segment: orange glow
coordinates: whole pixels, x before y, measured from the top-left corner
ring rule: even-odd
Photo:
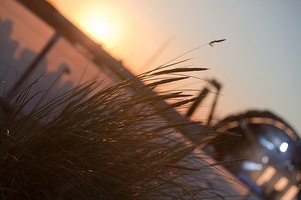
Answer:
[[[84,12],[80,18],[79,19],[79,24],[83,29],[86,33],[98,42],[102,43],[105,45],[110,46],[116,38],[117,33],[114,31],[118,31],[116,25],[114,28],[114,24],[110,23],[109,19],[108,19],[104,16],[101,13],[101,11],[97,12],[96,11],[92,12],[91,11],[87,12]]]
[[[119,47],[124,37],[126,31],[125,27],[126,27],[125,17],[122,17],[122,12],[119,12],[116,7],[108,6],[101,6],[97,4],[94,5],[89,4],[82,8],[78,10],[78,13],[72,15],[78,27],[89,36],[97,43],[101,45],[112,54],[116,56],[117,52],[120,48]]]
[[[125,17],[122,16],[123,14],[121,10],[117,6],[113,4],[96,1],[88,1],[83,4],[78,4],[71,2],[67,1],[51,0],[47,0],[52,4],[68,18],[73,23],[90,37],[96,42],[100,44],[108,50],[116,49],[124,36],[125,30]]]

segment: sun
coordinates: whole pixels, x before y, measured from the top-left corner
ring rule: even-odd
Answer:
[[[90,8],[86,10],[82,10],[82,12],[78,18],[80,28],[91,38],[96,42],[109,49],[115,48],[118,43],[120,40],[122,32],[122,23],[120,18],[116,17],[113,16],[106,11],[100,9],[94,8]]]
[[[94,39],[102,43],[106,43],[105,44],[109,43],[112,39],[111,37],[113,36],[113,28],[109,21],[99,14],[95,13],[87,13],[83,20],[84,22],[80,25],[82,25],[84,30]]]
[[[95,19],[97,20],[91,20],[91,28],[90,28],[93,33],[95,33],[95,35],[99,38],[108,38],[110,34],[109,35],[110,31],[110,28],[108,24],[104,21],[99,19],[100,20]]]
[[[46,0],[52,5],[78,28],[89,37],[116,58],[122,59],[124,52],[128,53],[127,48],[132,38],[132,35],[129,30],[131,30],[132,24],[129,20],[129,16],[122,5],[116,1],[111,1],[89,0],[81,1],[59,0]]]

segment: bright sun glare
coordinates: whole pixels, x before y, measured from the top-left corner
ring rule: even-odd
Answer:
[[[84,23],[82,24],[84,29],[95,39],[101,42],[105,43],[109,41],[112,34],[112,27],[110,27],[109,22],[105,20],[102,16],[93,14],[95,15],[87,15]]]
[[[112,1],[89,0],[81,2],[78,4],[68,0],[46,0],[51,3],[57,8],[80,29],[87,35],[97,43],[99,44],[113,55],[120,58],[123,51],[122,49],[126,43],[128,35],[128,30],[127,32],[129,26],[127,13],[125,13],[123,9],[120,9],[120,6]]]
[[[108,36],[110,34],[108,34],[110,30],[108,24],[106,22],[98,20],[95,20],[91,21],[91,30],[96,33],[94,34],[100,37],[100,38],[104,38]]]
[[[89,9],[83,12],[80,17],[79,20],[80,25],[84,31],[85,32],[93,39],[97,42],[103,45],[108,48],[114,48],[119,40],[121,35],[121,23],[119,19],[114,19],[107,13],[101,10],[94,8],[94,11],[93,9]]]

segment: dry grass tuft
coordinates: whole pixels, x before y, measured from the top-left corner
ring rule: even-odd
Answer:
[[[164,68],[146,73],[105,88],[98,91],[98,83],[92,82],[83,84],[53,99],[47,103],[36,107],[29,114],[22,116],[22,110],[30,103],[34,95],[29,95],[32,85],[25,88],[18,94],[10,104],[9,112],[5,114],[0,123],[0,193],[1,199],[11,200],[20,199],[73,199],[84,199],[90,200],[97,199],[198,199],[211,189],[191,186],[191,181],[185,178],[188,174],[199,170],[192,164],[182,162],[189,157],[195,147],[189,147],[178,138],[174,136],[175,131],[174,127],[190,125],[189,123],[177,122],[166,122],[160,115],[173,109],[191,102],[191,96],[181,92],[160,91],[159,95],[153,95],[152,88],[184,79],[190,76],[183,77],[167,78],[164,76],[177,72],[181,73],[204,70],[203,68],[177,68],[168,70]],[[169,107],[159,110],[154,105],[170,99],[177,101]],[[137,87],[138,81],[149,82],[146,86]],[[128,88],[136,88],[135,92]],[[205,173],[202,178],[206,179]]]

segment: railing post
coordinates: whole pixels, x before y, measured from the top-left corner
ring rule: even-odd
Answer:
[[[34,70],[35,70],[39,63],[51,49],[53,47],[60,37],[60,36],[61,35],[56,32],[48,42],[46,45],[42,50],[36,57],[33,61],[28,67],[26,71],[24,72],[10,91],[7,96],[8,98],[12,98],[14,94],[16,94],[19,89],[21,86]]]

